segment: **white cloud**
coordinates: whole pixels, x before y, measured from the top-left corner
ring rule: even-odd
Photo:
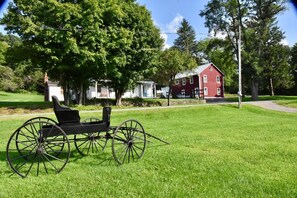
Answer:
[[[225,39],[227,35],[228,34],[224,34],[226,33],[220,31],[215,34],[213,30],[211,33],[210,31],[210,35],[208,36],[217,38],[221,39]]]
[[[184,18],[183,16],[178,13],[177,14],[177,15],[170,23],[166,25],[166,31],[171,32],[176,32],[180,24]]]
[[[290,46],[289,45],[289,44],[287,40],[285,39],[283,39],[280,43],[284,45]]]
[[[167,49],[171,47],[169,46],[171,45],[167,44],[168,36],[167,34],[163,34],[161,33],[160,35],[162,39],[163,37],[164,43],[163,49]]]

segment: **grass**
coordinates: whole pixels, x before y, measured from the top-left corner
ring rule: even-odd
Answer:
[[[112,163],[103,163],[100,156],[79,157],[72,144],[72,154],[69,162],[61,173],[56,175],[34,176],[22,179],[15,175],[11,176],[11,171],[5,161],[5,154],[6,144],[12,132],[31,116],[21,117],[0,118],[0,197],[152,197],[297,197],[297,129],[296,124],[297,114],[270,111],[244,104],[242,109],[238,110],[235,105],[217,105],[209,106],[139,111],[116,111],[112,113],[111,125],[119,125],[122,121],[132,118],[136,119],[142,123],[147,132],[169,141],[171,145],[159,146],[157,142],[149,144],[144,157],[138,162],[116,166]],[[82,113],[81,118],[99,116],[94,113]],[[110,155],[108,147],[105,154]]]

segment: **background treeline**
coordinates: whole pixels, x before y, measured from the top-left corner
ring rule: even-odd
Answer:
[[[244,95],[252,95],[253,99],[257,99],[258,94],[297,94],[297,43],[292,47],[282,44],[284,33],[278,26],[277,16],[287,10],[287,0],[279,0],[264,1],[258,0],[226,0],[222,1],[212,0],[199,12],[200,16],[205,18],[205,25],[209,30],[211,37],[197,41],[195,32],[185,18],[182,22],[177,32],[178,37],[170,49],[162,49],[162,40],[159,29],[154,25],[150,12],[143,6],[138,4],[135,0],[124,1],[116,0],[103,0],[99,2],[94,0],[84,1],[71,0],[63,1],[51,0],[46,3],[40,0],[21,0],[10,3],[8,11],[0,21],[4,26],[9,35],[0,35],[0,90],[16,92],[24,90],[42,92],[44,72],[47,72],[51,80],[58,81],[63,88],[65,100],[69,100],[69,89],[73,90],[77,93],[78,103],[82,102],[86,89],[90,86],[93,80],[108,82],[110,87],[115,88],[117,104],[121,104],[121,96],[128,89],[132,88],[138,80],[149,79],[155,80],[159,85],[171,86],[176,74],[192,68],[205,62],[213,62],[225,75],[225,91],[231,93],[238,93],[238,50],[239,33],[241,33],[242,67],[242,86]]]
[[[0,33],[0,90],[4,91],[15,92],[24,92],[28,91],[33,92],[43,93],[43,86],[44,88],[43,79],[44,75],[40,68],[34,68],[30,60],[24,57],[24,53],[21,51],[22,45],[22,40],[18,37],[14,35],[4,35]]]

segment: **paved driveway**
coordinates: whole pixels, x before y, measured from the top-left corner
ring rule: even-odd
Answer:
[[[246,102],[246,104],[250,104],[264,108],[277,111],[288,112],[297,112],[297,109],[296,108],[292,108],[283,106],[277,104],[272,101],[255,101],[251,102]]]

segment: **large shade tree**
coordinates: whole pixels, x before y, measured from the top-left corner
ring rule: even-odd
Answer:
[[[103,5],[107,8],[103,12],[103,22],[107,32],[107,40],[105,48],[107,55],[107,78],[110,80],[110,84],[115,90],[117,104],[121,105],[121,97],[126,90],[132,88],[138,80],[151,77],[148,75],[156,65],[157,58],[162,46],[163,41],[160,36],[160,32],[154,25],[150,14],[145,7],[137,4],[133,1],[111,0],[106,0],[106,5]]]
[[[264,49],[267,45],[270,39],[269,34],[271,30],[270,26],[277,26],[276,19],[276,15],[282,12],[286,9],[285,3],[288,1],[284,0],[273,0],[269,1],[257,0],[210,0],[203,11],[201,11],[200,15],[206,18],[205,26],[208,27],[210,32],[218,33],[219,32],[225,34],[233,49],[234,56],[236,56],[238,61],[238,53],[239,27],[241,28],[242,34],[243,51],[242,55],[244,83],[250,85],[250,91],[253,99],[257,99],[258,95],[259,86],[265,66],[263,57]]]
[[[84,91],[89,85],[91,79],[100,80],[108,78],[116,92],[117,100],[119,105],[122,94],[127,89],[149,69],[154,58],[162,44],[158,29],[154,27],[150,14],[144,7],[139,5],[133,0],[122,1],[118,0],[69,0],[65,1],[51,0],[46,1],[36,0],[16,0],[8,6],[8,12],[0,22],[6,25],[6,29],[11,33],[18,34],[22,40],[28,56],[34,65],[41,68],[48,73],[51,78],[59,81],[64,90],[64,97],[67,104],[69,100],[69,92],[70,88],[74,89],[78,94],[79,102],[81,103]]]

